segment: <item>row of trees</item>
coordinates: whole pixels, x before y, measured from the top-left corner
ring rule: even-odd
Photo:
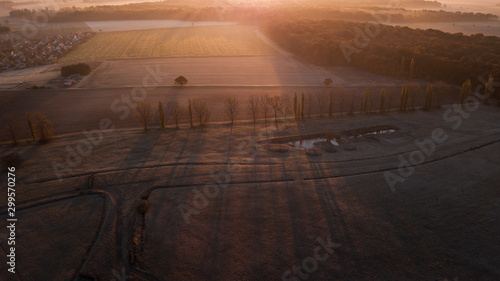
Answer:
[[[50,141],[53,137],[52,123],[45,115],[39,112],[31,113],[26,111],[26,120],[30,135],[33,141],[43,143]],[[5,128],[11,137],[13,144],[16,145],[18,144],[18,138],[19,128],[23,119],[18,116],[8,114],[4,117],[3,121],[5,125]]]
[[[466,78],[491,75],[498,80],[500,76],[500,38],[481,34],[466,36],[461,33],[451,34],[432,29],[423,30],[397,26],[376,26],[372,24],[360,22],[348,22],[328,20],[286,20],[272,19],[264,26],[263,30],[271,39],[290,52],[312,63],[320,65],[350,65],[374,73],[398,77],[417,78],[433,81],[443,81],[457,85],[461,84]]]
[[[310,118],[315,115],[321,118],[327,116],[332,118],[337,111],[341,116],[345,114],[350,115],[360,114],[387,113],[394,109],[393,98],[395,94],[388,94],[385,88],[377,92],[366,88],[360,96],[347,92],[336,92],[332,89],[325,93],[317,92],[313,94],[309,93],[294,94],[293,99],[285,94],[273,96],[250,96],[246,103],[246,112],[256,124],[258,118],[263,117],[266,127],[269,119],[273,118],[274,124],[278,126],[280,117],[286,119],[292,110],[296,120]],[[168,118],[177,129],[186,113],[190,127],[199,126],[206,126],[209,122],[211,112],[205,100],[199,99],[188,99],[187,105],[183,106],[177,101],[170,101],[164,106],[163,102],[158,102],[158,109],[156,113],[151,104],[144,102],[138,103],[134,115],[146,131],[156,116],[162,129],[166,127]],[[402,86],[398,110],[399,112],[413,111],[419,108],[426,111],[436,108],[440,108],[444,97],[449,93],[450,87],[444,83],[428,84],[424,94],[419,84],[410,83]],[[233,97],[226,97],[222,102],[225,119],[233,124],[243,110],[238,100]]]

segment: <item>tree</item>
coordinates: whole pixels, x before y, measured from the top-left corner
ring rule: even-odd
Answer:
[[[169,101],[167,104],[168,111],[170,115],[174,121],[177,129],[178,127],[179,129],[179,124],[183,113],[182,108],[179,103],[179,102],[175,100],[173,101]]]
[[[194,125],[193,118],[193,114],[192,103],[190,99],[188,97],[188,111],[190,127],[193,127]]]
[[[380,108],[380,114],[386,113],[385,112],[385,89],[382,89],[381,93]]]
[[[433,86],[434,85],[428,84],[426,90],[425,100],[424,103],[423,110],[427,111],[431,109],[432,103],[432,97],[434,89]]]
[[[485,104],[489,104],[489,97],[494,91],[493,86],[494,82],[494,78],[490,75],[490,76],[486,84],[485,85],[485,89],[484,94],[485,100],[482,102]]]
[[[293,103],[293,106],[295,119],[298,119],[298,104],[297,93],[295,92]]]
[[[391,111],[392,103],[392,95],[389,94],[388,97],[388,101],[387,112],[390,112]]]
[[[328,114],[330,118],[333,116],[333,89],[330,89],[329,95],[329,99]]]
[[[368,89],[366,88],[363,94],[363,101],[361,107],[361,113],[366,113],[368,109]]]
[[[256,118],[259,111],[259,100],[257,97],[253,96],[251,96],[250,98],[249,96],[248,109],[249,113],[252,115],[254,124],[256,123]]]
[[[158,108],[158,117],[160,124],[161,128],[164,129],[165,127],[165,114],[163,105],[161,101],[159,101]]]
[[[326,78],[323,83],[325,83],[323,84],[327,87],[329,86],[333,83],[332,79],[328,78]]]
[[[274,96],[272,97],[267,97],[267,103],[269,104],[273,111],[274,112],[275,122],[276,128],[278,125],[277,117],[279,112],[280,114],[283,110],[284,104],[284,100],[282,96]]]
[[[137,103],[135,110],[135,116],[139,122],[144,128],[144,132],[148,130],[148,124],[150,123],[154,116],[153,110],[150,104],[142,101]]]
[[[16,132],[19,124],[19,120],[16,116],[12,115],[9,114],[4,117],[4,121],[5,127],[9,134],[10,134],[13,141],[13,144],[16,145],[18,144],[16,136]]]
[[[409,67],[409,78],[410,80],[413,79],[414,75],[415,65],[414,60],[412,57]]]
[[[307,93],[309,94],[306,94],[305,99],[305,105],[307,109],[306,114],[307,112],[308,118],[311,118],[312,110],[312,98],[311,94]]]
[[[225,112],[226,116],[230,119],[231,123],[232,124],[233,124],[237,114],[238,113],[239,105],[235,98],[233,97],[227,97],[224,101]]]
[[[262,111],[264,114],[265,122],[267,128],[267,114],[268,114],[270,110],[270,106],[268,103],[268,99],[270,98],[266,95],[267,96],[261,96],[259,102],[260,107]]]
[[[319,116],[322,117],[323,117],[324,106],[327,105],[323,102],[324,96],[324,95],[318,92],[315,95],[315,96],[317,103],[319,112]]]
[[[402,90],[400,98],[399,111],[402,112],[406,111],[407,102],[408,100],[409,86],[404,84],[402,87]]]
[[[341,116],[342,116],[344,111],[344,107],[345,99],[344,95],[340,95],[339,104],[340,117]]]
[[[288,108],[289,110],[290,104],[290,100],[288,95],[284,93],[282,93],[281,97],[283,101],[283,105],[282,112],[285,120],[287,120]]]
[[[468,97],[469,97],[471,93],[471,83],[470,79],[467,79],[462,85],[461,91],[460,94],[460,102],[463,107],[467,98]]]
[[[304,119],[304,115],[305,101],[305,96],[303,92],[302,91],[301,100],[300,115],[301,119]]]
[[[400,68],[399,73],[401,77],[405,77],[406,75],[406,65],[405,58],[403,55],[402,60],[400,66]]]
[[[182,86],[188,83],[188,81],[184,76],[180,76],[178,77],[174,80],[176,84],[180,85],[181,86]]]
[[[52,124],[45,115],[39,112],[35,112],[33,116],[33,124],[36,131],[40,137],[39,138],[39,142],[43,143],[51,140],[53,136],[52,125]]]
[[[354,108],[356,99],[354,95],[352,95],[350,107],[349,112],[346,114],[352,116],[354,115]]]
[[[34,126],[31,116],[29,112],[26,112],[27,121],[33,141],[36,141],[36,138]]]
[[[197,118],[200,126],[203,127],[207,125],[209,121],[210,113],[210,112],[207,106],[206,101],[199,99],[193,99],[192,102],[192,107],[193,111]]]

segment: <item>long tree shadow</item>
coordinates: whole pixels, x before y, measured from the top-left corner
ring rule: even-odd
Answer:
[[[325,167],[314,161],[314,157],[306,156],[309,157],[309,161],[307,161],[312,178],[315,178],[319,180],[308,180],[307,182],[313,184],[317,197],[320,202],[322,211],[330,233],[332,235],[332,239],[342,244],[342,248],[348,248],[352,257],[352,261],[350,262],[339,259],[344,269],[350,275],[360,275],[362,280],[367,280],[362,265],[359,255],[349,230],[341,208],[333,190],[334,186],[331,185],[328,176],[325,172]],[[309,130],[301,122],[297,122],[300,134],[308,134]],[[333,276],[340,274],[333,269],[329,269],[330,273]]]

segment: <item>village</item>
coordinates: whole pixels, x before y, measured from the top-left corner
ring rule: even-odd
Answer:
[[[27,39],[16,42],[13,45],[13,40],[0,40],[0,55],[1,59],[0,64],[0,71],[3,71],[11,69],[21,69],[36,66],[50,64],[55,62],[71,51],[74,47],[87,41],[94,36],[95,32],[80,32],[72,34],[61,35],[50,37],[46,37],[42,39]]]

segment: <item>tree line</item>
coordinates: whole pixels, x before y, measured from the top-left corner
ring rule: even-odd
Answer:
[[[467,79],[479,76],[487,77],[491,75],[498,80],[500,76],[500,38],[481,34],[467,36],[460,33],[452,34],[431,29],[423,30],[397,26],[380,26],[380,33],[373,37],[361,34],[367,29],[368,23],[350,22],[327,20],[270,20],[263,28],[264,32],[274,41],[284,48],[297,56],[315,64],[326,66],[343,66],[350,65],[374,73],[391,76],[411,79],[418,78],[430,81],[443,81],[457,85]],[[346,53],[350,59],[346,59]]]
[[[246,114],[254,124],[263,119],[266,126],[271,122],[278,128],[281,119],[292,117],[298,121],[314,118],[334,118],[338,116],[348,116],[372,114],[384,114],[392,111],[407,112],[418,110],[428,111],[441,108],[444,103],[459,102],[462,106],[466,106],[467,100],[472,93],[472,88],[470,80],[466,80],[462,85],[460,92],[443,82],[429,83],[424,91],[420,84],[411,82],[404,84],[399,94],[396,88],[384,89],[366,88],[359,94],[351,89],[339,88],[329,88],[313,93],[295,92],[292,96],[285,93],[278,95],[250,96],[243,107],[235,97],[226,97],[220,102],[222,106],[225,120],[233,124],[241,115]],[[196,98],[188,98],[187,103],[183,105],[178,100],[169,101],[165,104],[159,100],[156,109],[151,103],[145,102],[137,103],[134,110],[134,117],[144,130],[148,130],[153,122],[158,121],[160,129],[166,129],[170,124],[174,128],[179,129],[181,124],[188,123],[191,128],[198,126],[203,128],[210,123],[211,109],[205,100]],[[52,123],[45,115],[39,112],[31,113],[27,111],[25,119],[32,141],[43,143],[50,141],[53,137]],[[14,145],[18,144],[19,128],[23,118],[8,114],[3,117],[2,122]],[[484,97],[494,84],[494,78],[490,76],[486,83]],[[489,105],[489,100],[485,99],[484,103]]]
[[[35,19],[41,14],[47,14],[47,18],[52,22],[122,20],[161,19],[171,19],[197,21],[233,21],[256,24],[262,23],[271,18],[284,20],[292,18],[296,20],[301,19],[334,19],[357,21],[373,21],[372,13],[358,9],[340,9],[335,7],[293,4],[282,6],[256,6],[242,5],[221,7],[208,5],[202,6],[174,6],[166,2],[150,2],[148,3],[136,3],[124,5],[63,8],[56,12],[48,9],[41,10],[25,9],[17,9],[10,11],[10,16],[18,18]],[[455,12],[424,10],[417,11],[401,9],[379,8],[371,8],[378,13],[390,17],[392,22],[449,22],[472,21],[492,21],[497,20],[498,16],[492,14]]]

